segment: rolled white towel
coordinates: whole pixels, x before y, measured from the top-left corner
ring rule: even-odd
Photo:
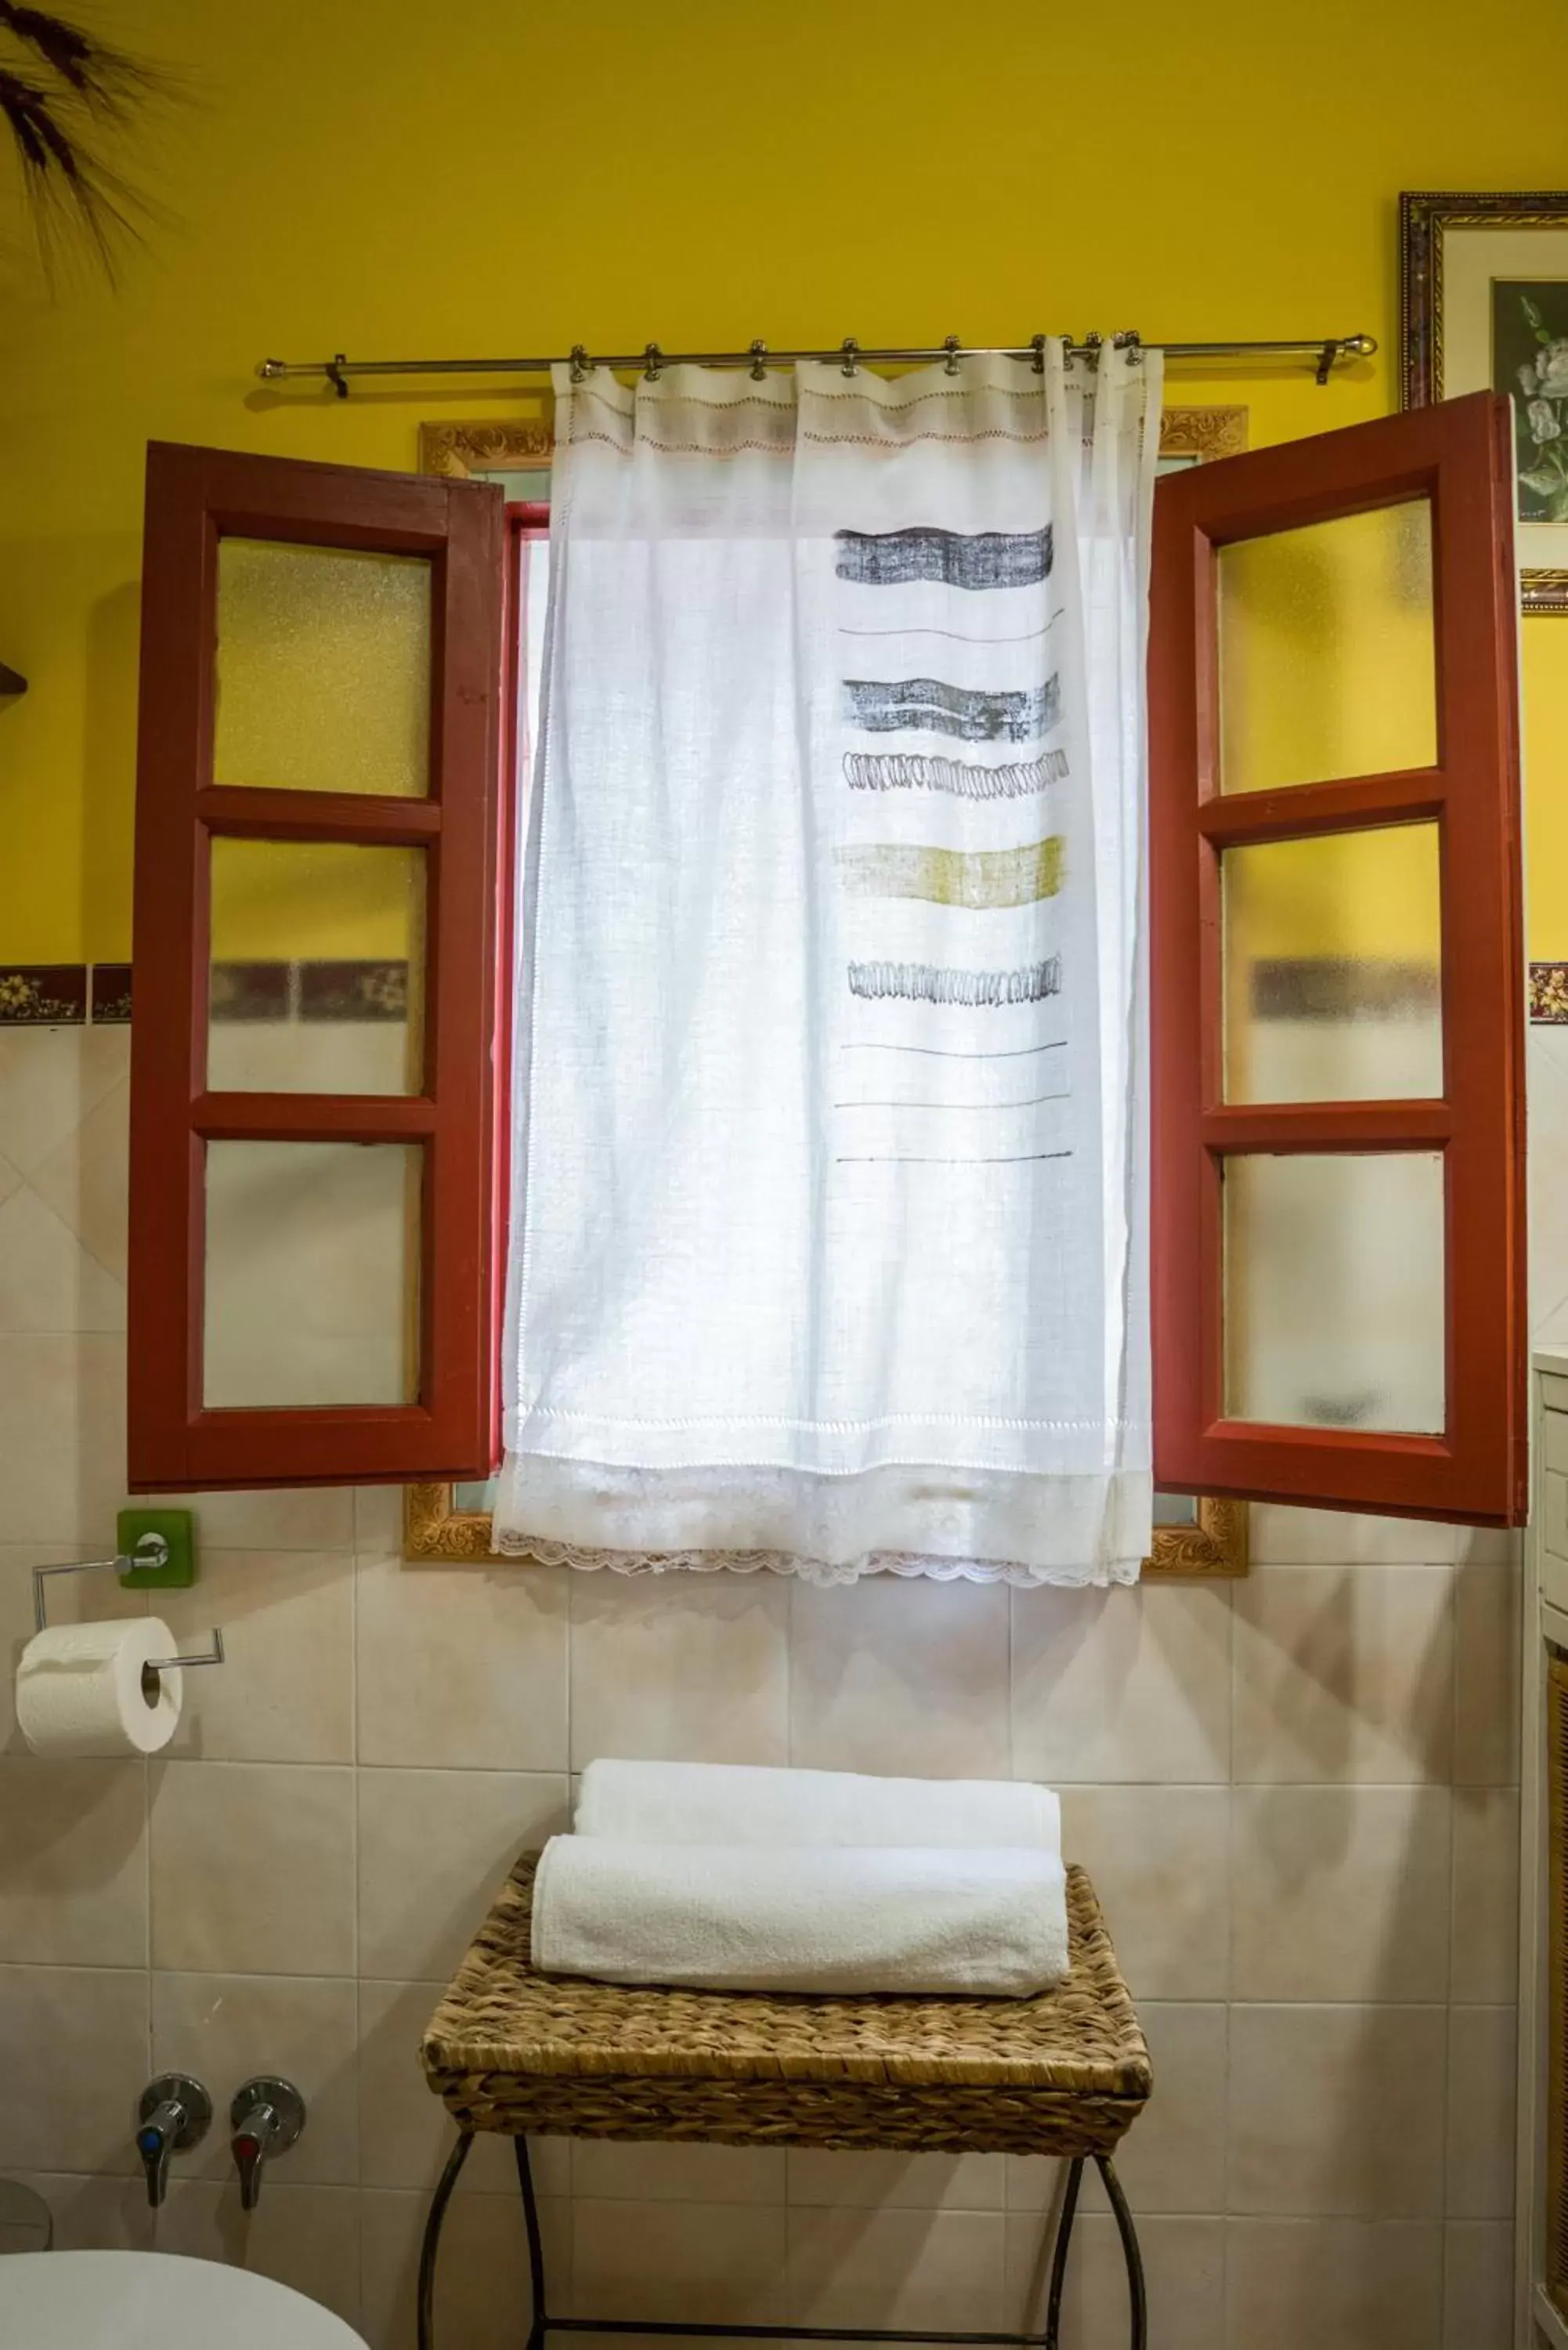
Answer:
[[[574,1835],[552,1838],[542,1854],[534,1890],[532,1961],[545,1972],[701,1989],[1026,1996],[1060,1982],[1069,1971],[1064,1876],[1059,1855],[996,1846],[976,1850],[637,1844]]]
[[[885,1777],[794,1768],[594,1759],[584,1769],[574,1824],[578,1835],[635,1843],[1031,1848],[1061,1853],[1060,1806],[1054,1792],[1034,1783]]]

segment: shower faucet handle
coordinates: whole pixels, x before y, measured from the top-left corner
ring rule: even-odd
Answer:
[[[272,2157],[287,2152],[296,2143],[305,2128],[306,2104],[295,2085],[280,2076],[254,2076],[237,2091],[231,2106],[231,2146],[239,2177],[242,2210],[253,2211],[259,2202],[264,2164]]]
[[[212,2100],[201,2082],[184,2074],[170,2073],[156,2076],[144,2090],[139,2102],[136,2145],[145,2172],[149,2206],[161,2208],[165,2199],[170,2161],[174,2151],[189,2151],[205,2136],[212,2120]]]

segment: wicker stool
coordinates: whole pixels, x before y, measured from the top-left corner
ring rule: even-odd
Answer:
[[[432,2199],[420,2263],[419,2350],[432,2350],[435,2264],[442,2217],[476,2131],[513,2137],[526,2225],[534,2308],[527,2350],[542,2350],[550,2332],[1010,2345],[1012,2350],[1056,2350],[1065,2265],[1084,2164],[1094,2160],[1106,2189],[1127,2262],[1133,2350],[1146,2350],[1147,2316],[1137,2235],[1110,2155],[1151,2092],[1148,2052],[1089,1881],[1079,1867],[1067,1870],[1071,1975],[1057,1990],[1027,2000],[710,1992],[612,1985],[537,1973],[529,1962],[534,1856],[519,1862],[429,2024],[421,2053],[430,2085],[449,2106],[461,2132]],[[540,2228],[527,2149],[527,2134],[919,2152],[1002,2151],[1065,2158],[1069,2168],[1053,2251],[1044,2334],[946,2333],[608,2320],[549,2314]]]

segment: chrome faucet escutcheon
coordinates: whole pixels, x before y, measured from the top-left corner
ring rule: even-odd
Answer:
[[[139,2102],[136,2146],[144,2168],[150,2207],[161,2208],[165,2199],[170,2161],[173,2153],[189,2151],[201,2142],[211,2124],[213,2108],[210,2096],[200,2082],[183,2074],[169,2073],[155,2077],[145,2088]]]
[[[297,2141],[305,2126],[306,2109],[303,2097],[292,2084],[279,2076],[255,2076],[242,2085],[233,2100],[231,2110],[231,2147],[239,2178],[242,2209],[249,2213],[256,2208],[260,2195],[263,2168],[267,2160],[288,2151]]]

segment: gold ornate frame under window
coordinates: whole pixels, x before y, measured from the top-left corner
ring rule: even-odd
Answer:
[[[1248,1573],[1247,1504],[1236,1502],[1199,1498],[1193,1504],[1192,1522],[1156,1524],[1153,1555],[1144,1564],[1144,1574],[1164,1577],[1241,1577]],[[416,1484],[405,1488],[404,1556],[412,1561],[525,1565],[528,1561],[504,1557],[493,1550],[490,1510],[460,1504],[457,1490],[449,1484]]]
[[[420,471],[462,480],[547,468],[554,446],[548,423],[541,421],[515,419],[422,423],[419,429]],[[1144,1565],[1144,1574],[1163,1577],[1240,1577],[1248,1572],[1247,1504],[1199,1497],[1193,1504],[1190,1521],[1156,1524],[1153,1553]],[[462,1503],[451,1484],[416,1484],[406,1488],[404,1555],[413,1562],[524,1564],[493,1551],[491,1511]],[[1161,461],[1203,463],[1242,452],[1247,444],[1248,411],[1242,406],[1168,408],[1161,416]]]

